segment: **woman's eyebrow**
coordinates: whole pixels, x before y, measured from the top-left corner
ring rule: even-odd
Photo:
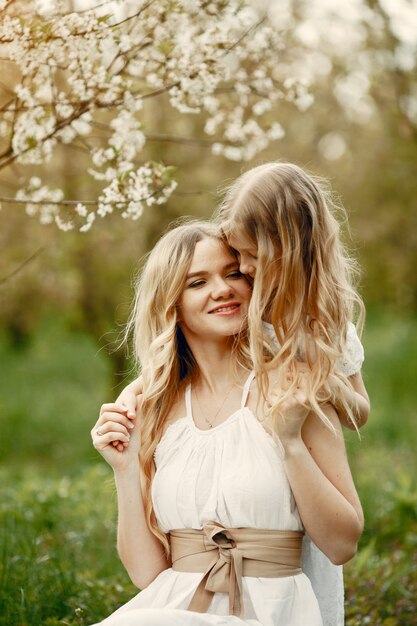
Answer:
[[[200,271],[192,272],[187,275],[187,279],[197,276],[204,276],[210,273],[210,272],[206,270],[202,270]],[[234,262],[229,263],[222,268],[223,271],[227,271],[227,270],[237,266],[240,264],[236,261],[232,261]]]

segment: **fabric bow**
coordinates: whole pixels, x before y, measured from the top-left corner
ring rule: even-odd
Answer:
[[[300,573],[301,549],[303,533],[299,531],[288,531],[239,528],[226,528],[216,521],[206,521],[201,530],[191,529],[170,530],[172,566],[174,570],[188,572],[202,572],[203,576],[191,600],[188,610],[202,613],[207,612],[215,592],[229,593],[229,614],[243,618],[244,613],[242,577],[249,576],[274,578],[285,576],[292,576]]]
[[[243,593],[242,586],[243,564],[243,556],[232,537],[230,531],[219,523],[210,521],[203,524],[203,539],[206,550],[217,552],[211,564],[205,573],[193,597],[189,610],[197,610],[202,613],[207,610],[211,601],[213,594],[217,592],[224,592],[229,593],[229,614],[243,617]],[[193,609],[193,605],[198,607],[204,603],[204,610],[197,608]]]

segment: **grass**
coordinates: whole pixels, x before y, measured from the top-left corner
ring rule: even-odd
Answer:
[[[128,600],[135,592],[118,560],[115,548],[115,531],[114,516],[115,504],[114,489],[110,473],[101,463],[80,472],[76,478],[45,476],[44,472],[28,468],[2,489],[0,548],[2,567],[0,582],[0,626],[28,625],[45,626],[92,624],[113,611],[118,604]],[[3,486],[11,474],[4,469],[0,476]]]
[[[99,621],[136,592],[118,560],[115,548],[115,523],[116,503],[111,471],[91,448],[89,431],[96,418],[99,404],[115,395],[107,386],[111,376],[106,359],[85,336],[68,332],[54,322],[40,329],[27,351],[13,352],[4,337],[0,344],[0,361],[3,367],[0,388],[1,441],[0,490],[0,626],[84,626]],[[369,423],[363,430],[361,442],[353,433],[347,435],[351,464],[365,510],[366,526],[358,555],[346,568],[346,626],[412,626],[417,623],[417,492],[416,425],[417,331],[414,319],[374,317],[368,322],[365,345],[367,357],[363,373],[374,405]]]

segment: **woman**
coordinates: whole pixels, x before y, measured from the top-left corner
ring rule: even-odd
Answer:
[[[138,285],[135,308],[131,322],[135,327],[135,348],[142,367],[143,389],[138,420],[130,420],[118,405],[104,405],[91,435],[95,446],[114,469],[119,503],[118,546],[121,558],[131,578],[143,591],[102,623],[110,626],[251,624],[255,626],[322,625],[320,611],[309,581],[300,569],[302,526],[315,542],[337,564],[352,558],[363,526],[363,515],[347,463],[340,425],[334,409],[328,404],[319,406],[326,423],[311,408],[308,398],[308,370],[302,360],[278,389],[276,368],[269,368],[265,397],[259,392],[248,351],[246,316],[251,289],[240,272],[236,258],[210,225],[195,223],[174,229],[161,240],[151,254]],[[287,399],[280,405],[281,419],[277,420],[270,408],[284,394]],[[288,394],[295,378],[298,385]]]
[[[272,162],[251,169],[236,180],[227,192],[217,218],[230,244],[238,252],[241,271],[254,280],[254,291],[249,311],[249,321],[252,356],[260,385],[265,379],[264,341],[272,341],[276,356],[275,363],[281,377],[298,362],[297,355],[310,362],[312,374],[309,397],[317,412],[322,411],[315,398],[328,398],[336,408],[339,418],[344,426],[357,429],[366,423],[369,413],[369,400],[360,372],[363,360],[363,350],[352,322],[354,304],[359,310],[359,321],[363,316],[363,304],[352,286],[355,265],[347,257],[339,238],[339,226],[335,216],[337,209],[324,183],[293,164]],[[303,549],[303,568],[310,578],[319,601],[325,626],[343,626],[343,568],[334,566],[306,537]],[[118,404],[126,406],[126,414],[134,418],[137,394],[142,390],[139,379],[129,385],[118,398]],[[279,413],[279,401],[274,410]]]

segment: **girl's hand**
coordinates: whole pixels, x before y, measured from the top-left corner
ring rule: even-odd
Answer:
[[[282,403],[280,413],[280,418],[277,425],[279,438],[283,444],[297,440],[301,440],[301,431],[304,423],[311,410],[307,392],[308,388],[308,376],[307,369],[300,367],[298,371],[296,387],[293,393]],[[293,380],[290,374],[286,380],[286,388],[284,391],[288,390]]]
[[[135,413],[135,420],[130,420],[126,415],[127,409],[119,404],[103,404],[100,410],[99,418],[91,431],[91,435],[94,446],[114,470],[119,470],[124,469],[132,463],[137,463],[140,446],[140,420],[137,419]]]
[[[116,403],[125,407],[127,416],[130,419],[135,419],[136,415],[136,411],[138,406],[138,397],[143,393],[143,389],[142,376],[133,381],[123,389],[116,400]]]

